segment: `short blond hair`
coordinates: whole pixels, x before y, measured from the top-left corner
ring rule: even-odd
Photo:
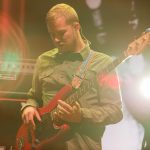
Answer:
[[[64,16],[66,19],[67,23],[71,23],[70,24],[74,22],[79,22],[79,18],[77,14],[77,13],[74,8],[73,9],[70,5],[62,3],[60,4],[58,4],[52,7],[48,12],[46,16],[46,20],[47,24],[51,24],[53,22],[58,18],[62,16]]]

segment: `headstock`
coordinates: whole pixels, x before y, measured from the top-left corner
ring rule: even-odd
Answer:
[[[140,37],[129,44],[127,50],[124,52],[126,56],[128,56],[140,54],[147,45],[150,44],[150,28],[146,29],[145,31]]]

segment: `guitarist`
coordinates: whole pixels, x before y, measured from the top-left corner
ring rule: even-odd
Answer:
[[[109,63],[112,61],[110,57],[105,54],[91,50],[89,45],[89,43],[86,39],[82,34],[78,16],[75,10],[70,6],[64,3],[53,6],[48,12],[46,18],[47,25],[50,36],[56,47],[53,49],[44,53],[40,56],[38,58],[34,74],[33,76],[32,87],[29,92],[29,98],[26,103],[22,103],[22,119],[25,124],[32,124],[36,130],[36,126],[35,119],[40,122],[43,122],[42,118],[39,113],[37,108],[47,105],[60,89],[71,82],[76,72],[81,68],[81,64],[86,60],[89,55],[90,51],[93,51],[93,56],[89,62],[89,65],[86,65],[87,69],[82,83],[79,88],[80,89],[87,82],[93,80],[94,83],[92,88],[83,94],[80,98],[76,99],[74,103],[71,104],[62,99],[58,100],[56,111],[54,113],[55,119],[63,121],[71,126],[71,136],[67,137],[63,140],[55,142],[49,145],[48,149],[59,150],[101,150],[102,148],[101,141],[106,125],[115,123],[119,122],[122,118],[121,104],[121,100],[119,92],[119,86],[117,76],[114,70],[107,75],[102,77],[97,76],[98,72]]]

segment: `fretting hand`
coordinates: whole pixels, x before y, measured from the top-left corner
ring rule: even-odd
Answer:
[[[69,122],[75,123],[79,123],[81,120],[82,119],[81,110],[80,106],[78,102],[75,102],[72,106],[68,104],[64,101],[60,100],[58,100],[57,112],[56,110],[55,115],[55,116],[61,119],[62,120]]]

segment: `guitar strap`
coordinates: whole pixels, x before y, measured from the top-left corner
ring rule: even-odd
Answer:
[[[90,52],[88,56],[83,62],[77,70],[76,73],[73,78],[71,83],[73,88],[78,89],[80,86],[85,77],[85,74],[90,64],[93,57],[94,52],[91,50],[90,51]]]

